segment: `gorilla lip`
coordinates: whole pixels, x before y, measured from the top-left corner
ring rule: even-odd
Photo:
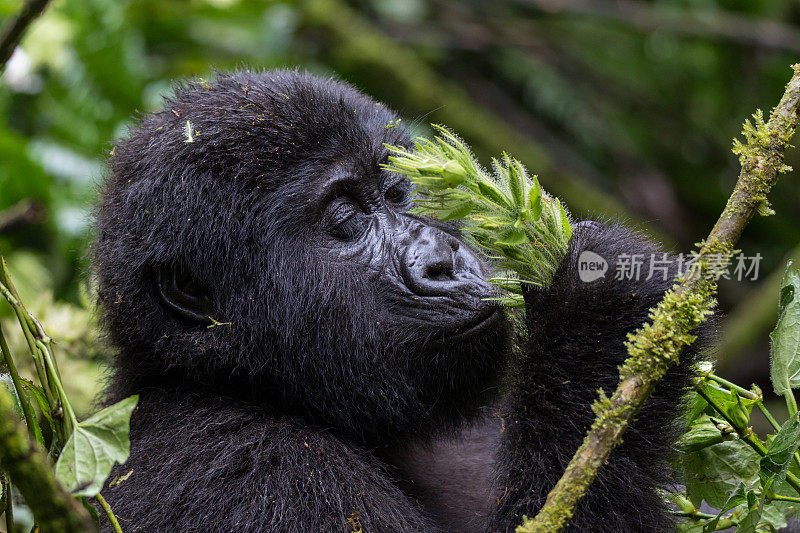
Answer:
[[[474,319],[468,321],[464,324],[460,326],[451,334],[446,334],[442,340],[448,342],[454,342],[466,340],[476,335],[498,320],[503,314],[502,310],[497,307],[493,306],[481,313]]]

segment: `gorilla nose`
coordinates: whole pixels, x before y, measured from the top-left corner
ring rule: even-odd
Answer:
[[[445,296],[467,284],[482,280],[480,264],[475,256],[454,237],[436,228],[425,226],[417,231],[414,239],[407,248],[404,263],[405,276],[409,289],[420,296]]]

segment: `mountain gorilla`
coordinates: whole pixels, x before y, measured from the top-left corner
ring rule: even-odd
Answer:
[[[247,71],[181,84],[160,113],[150,114],[115,149],[97,213],[94,266],[103,321],[115,353],[108,402],[136,393],[141,399],[131,422],[131,459],[115,471],[103,492],[126,531],[308,532],[513,531],[524,515],[535,515],[581,441],[593,417],[590,406],[599,388],[614,391],[626,333],[640,325],[671,282],[658,275],[645,280],[653,245],[626,229],[594,222],[578,224],[568,252],[548,289],[526,294],[526,330],[517,341],[508,319],[492,300],[486,261],[463,243],[454,227],[408,213],[412,189],[407,179],[381,169],[388,156],[384,144],[410,145],[392,111],[343,83],[295,71]],[[685,354],[617,447],[578,509],[571,526],[576,531],[664,531],[672,525],[657,489],[670,481],[667,463],[694,352]],[[583,249],[603,255],[611,266],[620,254],[643,254],[642,277],[616,279],[613,270],[590,284],[579,280],[577,262]]]

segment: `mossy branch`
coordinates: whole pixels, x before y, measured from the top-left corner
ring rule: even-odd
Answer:
[[[51,463],[34,442],[29,438],[27,429],[18,419],[14,402],[9,392],[0,387],[0,463],[33,512],[40,530],[44,532],[85,533],[98,531],[95,524],[77,500],[64,490],[55,478]]]
[[[701,243],[696,264],[698,268],[694,277],[680,277],[650,314],[651,321],[629,335],[626,344],[629,356],[620,370],[620,384],[610,399],[603,392],[593,406],[596,418],[579,449],[535,518],[525,518],[516,533],[549,532],[560,531],[567,525],[577,505],[616,445],[632,419],[644,404],[658,382],[672,365],[677,363],[681,349],[696,340],[691,331],[705,320],[715,306],[716,272],[725,267],[742,232],[755,213],[772,214],[766,197],[780,174],[790,169],[783,162],[783,154],[797,126],[800,97],[800,65],[795,65],[793,75],[780,102],[765,124],[760,112],[753,115],[754,122],[746,122],[744,128],[745,143],[734,141],[734,152],[740,156],[741,172],[731,197],[709,236]]]

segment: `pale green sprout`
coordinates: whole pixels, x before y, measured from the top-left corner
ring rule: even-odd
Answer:
[[[500,160],[492,159],[492,173],[483,169],[463,141],[443,126],[433,125],[439,134],[433,139],[417,138],[414,151],[387,145],[391,154],[384,168],[407,176],[416,185],[415,212],[443,220],[463,219],[465,224],[461,231],[470,243],[486,251],[496,261],[503,274],[489,280],[510,292],[509,296],[500,299],[504,304],[515,307],[522,306],[521,283],[547,287],[566,252],[572,233],[569,214],[559,200],[543,191],[535,175],[531,177],[522,164],[504,152]]]

